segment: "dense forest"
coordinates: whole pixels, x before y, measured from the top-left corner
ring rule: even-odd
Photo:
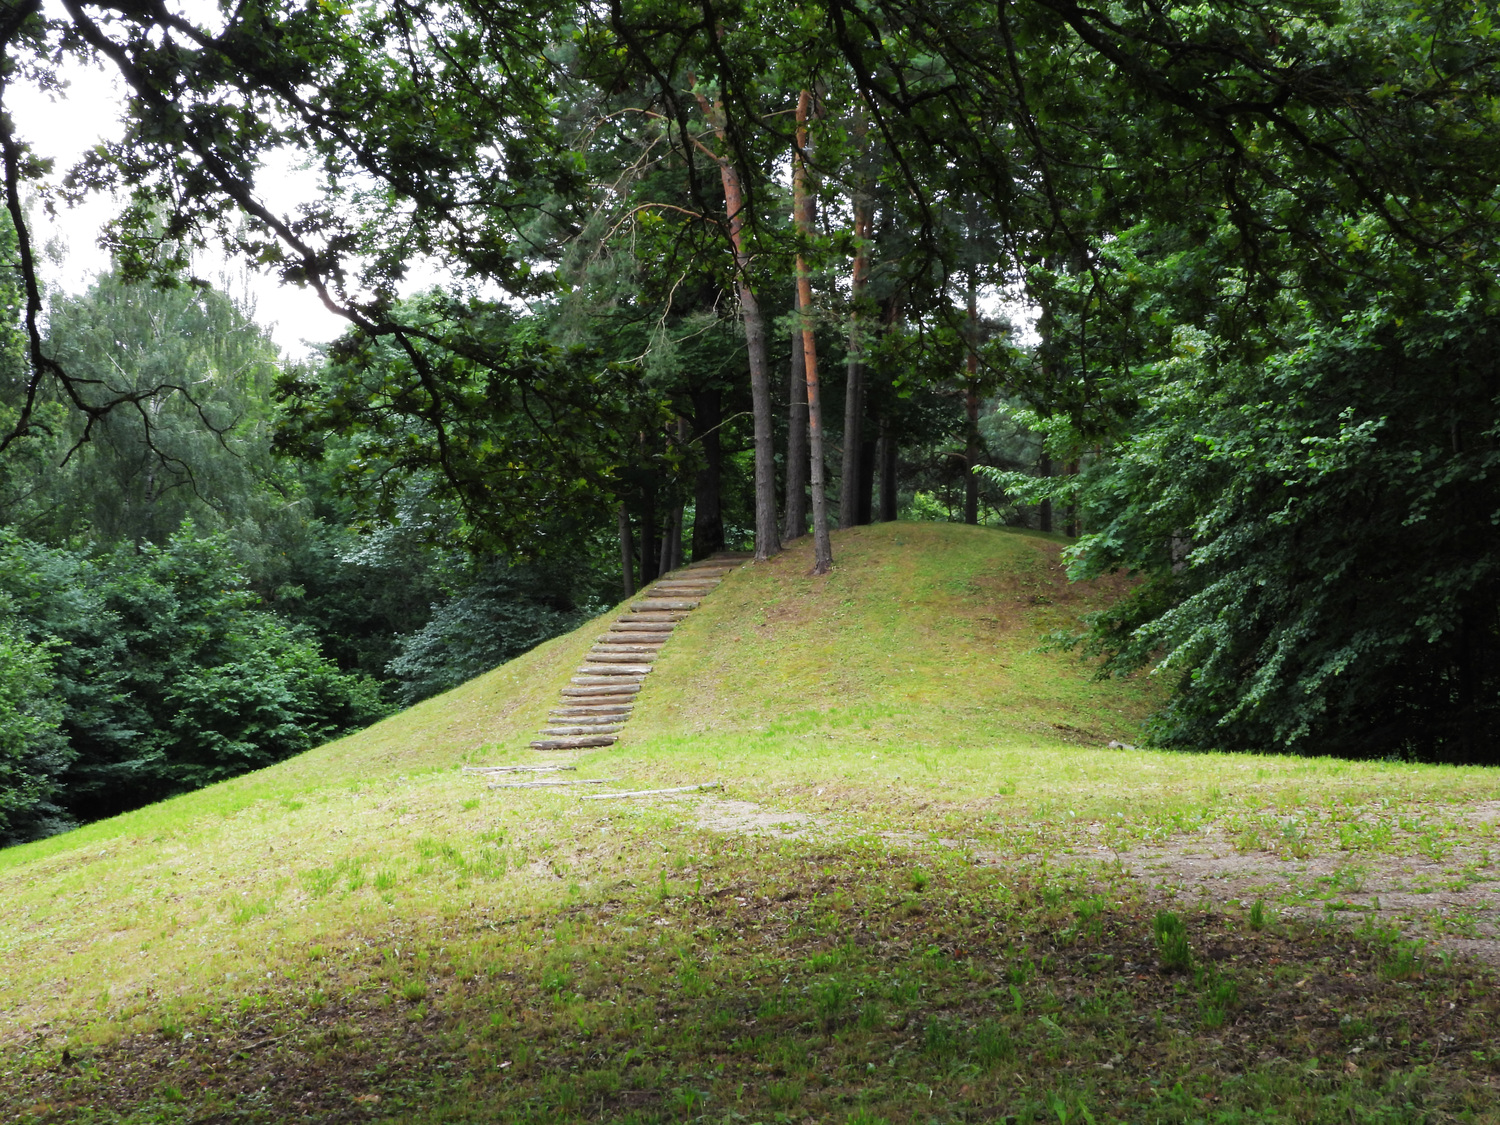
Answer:
[[[0,696],[0,830],[20,838],[252,768],[431,693],[563,628],[685,558],[814,535],[818,571],[836,565],[828,529],[901,516],[1027,525],[1069,535],[1075,573],[1133,572],[1135,592],[1073,639],[1115,673],[1155,665],[1176,687],[1149,734],[1160,745],[1495,763],[1500,710],[1500,285],[1500,29],[1494,4],[1385,0],[1110,4],[834,0],[788,9],[745,2],[584,6],[452,2],[133,4],[10,2],[0,9],[9,307],[0,390]],[[104,235],[116,267],[84,295],[49,294],[23,199],[46,172],[4,99],[6,84],[55,85],[64,60],[87,60],[119,73],[128,95],[125,138],[90,151],[49,202],[113,191],[123,207]],[[190,275],[193,249],[212,243],[302,289],[349,323],[314,362],[281,363],[243,303]],[[289,215],[268,206],[258,178],[289,151],[307,161],[320,187]],[[416,262],[448,280],[419,291],[406,284]]]

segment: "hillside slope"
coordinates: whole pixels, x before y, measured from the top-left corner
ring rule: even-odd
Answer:
[[[1153,700],[1149,680],[1096,683],[1074,656],[1037,651],[1044,636],[1119,590],[1065,585],[1052,536],[903,522],[838,533],[834,574],[809,578],[810,543],[733,573],[679,628],[658,660],[618,745],[600,752],[545,755],[526,747],[608,616],[375,727],[258,773],[0,855],[0,1116],[64,1121],[106,1105],[101,1120],[220,1119],[226,1105],[259,1088],[268,1100],[263,1118],[367,1119],[383,1097],[394,1120],[416,1120],[414,1105],[530,1106],[549,1070],[506,1069],[541,1035],[563,1056],[592,1042],[638,1043],[642,1026],[622,987],[666,949],[668,974],[648,989],[658,1005],[696,1004],[750,924],[709,920],[764,900],[762,967],[842,941],[818,919],[885,917],[905,934],[884,950],[999,940],[962,933],[1020,901],[1010,892],[1058,862],[1062,902],[1092,900],[1088,886],[1108,871],[1110,900],[1132,926],[1142,906],[1121,854],[1178,840],[1259,831],[1254,848],[1306,857],[1371,810],[1500,798],[1494,775],[1483,771],[1108,750],[1108,740],[1132,741]],[[581,802],[573,790],[491,789],[512,778],[461,773],[463,764],[564,762],[621,789],[723,781],[723,793],[675,802]],[[635,1103],[602,1078],[600,1109],[542,1113],[549,1119],[613,1120]],[[1319,804],[1344,810],[1292,830],[1270,816]],[[399,1110],[391,1101],[404,1058],[424,1076]],[[730,956],[715,987],[732,991],[755,975]],[[902,905],[935,878],[948,907]],[[788,929],[767,919],[801,899],[812,912]],[[660,1081],[641,1120],[674,1115]],[[630,1070],[633,1090],[652,1085],[649,1071]],[[971,916],[975,893],[993,905]]]

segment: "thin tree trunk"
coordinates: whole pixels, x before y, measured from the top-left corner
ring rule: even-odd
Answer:
[[[663,526],[663,532],[659,544],[658,576],[667,574],[672,568],[672,560],[673,556],[672,543],[676,517],[675,510],[668,510]]]
[[[694,409],[693,423],[702,453],[702,466],[696,474],[694,486],[695,521],[693,530],[692,559],[697,560],[708,558],[725,547],[720,488],[722,463],[720,428],[722,424],[722,393],[716,386],[691,391]]]
[[[642,498],[640,515],[639,562],[640,588],[645,589],[657,576],[657,514],[656,510],[657,490],[654,473],[649,473],[642,486]],[[643,466],[650,464],[646,433],[638,434],[638,446],[640,454],[640,461]]]
[[[865,169],[857,173],[851,194],[854,255],[851,272],[850,316],[839,517],[840,526],[847,528],[859,523],[859,463],[862,445],[862,424],[864,413],[862,307],[870,266],[869,250],[873,223],[874,203]],[[854,123],[856,144],[861,150],[865,143],[866,123],[861,112]],[[857,158],[863,163],[867,157],[861,151]]]
[[[859,481],[855,521],[857,525],[869,525],[872,521],[872,504],[877,462],[878,441],[866,438],[862,440],[859,463]]]
[[[880,482],[879,487],[879,521],[892,522],[898,519],[897,469],[898,450],[891,421],[888,416],[881,419],[878,457]]]
[[[806,367],[800,316],[792,332],[789,422],[786,458],[786,490],[784,538],[789,541],[801,537],[807,530],[808,430]],[[800,299],[794,296],[794,309],[800,312]]]
[[[803,331],[802,335],[805,359],[808,411],[809,452],[815,560],[812,574],[827,574],[833,565],[824,486],[824,450],[816,349],[811,315],[812,303],[810,280],[805,254],[805,244],[813,234],[815,204],[809,190],[806,160],[810,144],[807,123],[811,97],[810,91],[804,88],[799,95],[796,122],[796,147],[793,174],[794,207],[796,226],[801,237],[796,260],[796,279]]]
[[[684,529],[685,511],[685,505],[680,503],[675,508],[672,527],[671,549],[668,570],[676,570],[682,567],[684,562],[682,542]]]
[[[964,523],[971,525],[978,525],[978,511],[979,481],[975,471],[980,455],[978,376],[978,330],[976,285],[971,271],[969,278],[968,289],[966,335],[966,372],[967,378],[965,392],[966,418]]]
[[[621,502],[618,509],[618,529],[619,533],[623,596],[628,599],[635,594],[634,574],[633,541],[629,515],[625,504]]]
[[[1042,500],[1039,510],[1039,530],[1050,533],[1053,529],[1053,518],[1052,503],[1050,498]],[[1044,478],[1050,478],[1052,474],[1052,463],[1050,455],[1044,451],[1041,456],[1039,465],[1040,475]]]
[[[755,559],[762,562],[781,550],[778,535],[775,488],[774,438],[769,371],[764,320],[750,278],[750,259],[745,228],[745,202],[742,182],[738,171],[727,154],[718,156],[735,267],[737,292],[746,338],[751,387],[754,441],[755,527]],[[727,146],[722,107],[712,106],[700,95],[699,102],[723,146]]]
[[[1065,532],[1068,536],[1076,538],[1080,532],[1076,499],[1070,499],[1066,512]],[[1066,475],[1071,477],[1076,476],[1079,470],[1079,461],[1075,459],[1067,463],[1064,471]]]

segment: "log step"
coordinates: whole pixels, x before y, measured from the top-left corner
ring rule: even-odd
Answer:
[[[586,737],[568,737],[535,740],[530,743],[531,748],[537,750],[560,750],[604,747],[613,745],[617,739],[617,735],[595,735]]]
[[[589,749],[613,745],[620,730],[633,712],[634,697],[674,628],[735,569],[751,556],[735,553],[722,553],[659,577],[599,638],[561,694],[561,704],[549,712],[548,725],[530,745],[535,750]]]
[[[639,652],[622,652],[596,649],[590,651],[585,658],[589,664],[600,664],[649,666],[654,653],[643,654]]]

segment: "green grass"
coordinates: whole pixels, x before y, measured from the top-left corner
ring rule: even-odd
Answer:
[[[808,544],[732,576],[672,637],[618,746],[580,758],[580,776],[617,776],[630,788],[723,780],[722,795],[645,803],[582,802],[563,791],[491,791],[460,764],[545,760],[525,747],[606,618],[371,729],[271,769],[0,856],[0,1117],[9,1120],[775,1121],[1084,1120],[1496,1120],[1495,981],[1453,942],[1492,931],[1494,820],[1471,814],[1500,797],[1495,771],[1105,748],[1110,739],[1133,743],[1158,691],[1148,678],[1097,684],[1074,657],[1038,650],[1043,637],[1119,591],[1064,585],[1054,537],[930,524],[891,524],[839,533],[835,573],[810,579]],[[1291,889],[1175,897],[1151,864],[1205,850],[1286,873]],[[1403,915],[1365,901],[1399,879]]]

